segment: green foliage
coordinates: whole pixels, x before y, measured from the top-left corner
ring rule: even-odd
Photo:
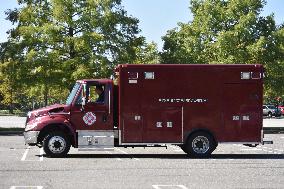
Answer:
[[[157,44],[153,42],[152,42],[148,44],[144,44],[142,47],[136,48],[136,58],[134,62],[136,64],[155,64],[160,63],[160,55],[157,49]]]
[[[277,27],[275,23],[273,14],[266,17],[259,16],[262,9],[266,2],[263,0],[192,0],[190,8],[193,14],[193,21],[189,23],[179,23],[177,28],[171,30],[163,37],[164,43],[163,51],[161,55],[161,61],[164,63],[190,63],[194,64],[198,63],[205,64],[264,64],[267,74],[265,89],[265,96],[281,96],[284,92],[284,31],[283,27]]]
[[[3,84],[0,89],[3,99],[0,103],[18,103],[22,100],[15,96],[17,101],[14,100],[13,94],[21,94],[28,102],[26,106],[35,106],[35,102],[47,104],[56,101],[60,101],[66,97],[68,90],[75,80],[87,78],[98,78],[109,77],[113,72],[115,66],[120,63],[134,63],[146,61],[152,63],[157,60],[157,55],[156,46],[152,44],[147,45],[144,38],[138,35],[140,31],[138,27],[138,20],[128,15],[121,5],[121,0],[88,0],[84,1],[76,0],[18,0],[20,8],[6,11],[7,17],[16,27],[9,31],[9,40],[1,45],[0,58],[2,61],[0,73]]]
[[[9,114],[9,110],[0,110],[0,115],[5,115]]]

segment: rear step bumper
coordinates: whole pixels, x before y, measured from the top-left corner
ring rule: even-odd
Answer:
[[[273,144],[273,141],[271,140],[263,140],[262,143],[262,145],[267,144]]]

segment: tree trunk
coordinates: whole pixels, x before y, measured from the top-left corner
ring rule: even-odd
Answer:
[[[75,58],[76,52],[75,54],[75,49],[73,41],[72,40],[69,46],[70,49],[69,50],[70,57],[71,59]],[[71,27],[69,27],[69,29],[68,33],[69,37],[74,37],[74,29]]]
[[[9,109],[9,113],[11,114],[15,113],[13,111],[13,90],[14,89],[10,88],[10,96]]]
[[[47,106],[48,104],[48,88],[46,84],[44,86],[44,106]]]

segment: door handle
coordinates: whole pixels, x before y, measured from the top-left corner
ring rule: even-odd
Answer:
[[[107,122],[107,114],[104,114],[102,118],[103,118],[103,122]]]

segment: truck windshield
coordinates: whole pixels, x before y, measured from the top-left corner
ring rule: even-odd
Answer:
[[[68,97],[66,101],[66,105],[70,105],[72,102],[80,86],[80,83],[76,83],[73,88]]]

